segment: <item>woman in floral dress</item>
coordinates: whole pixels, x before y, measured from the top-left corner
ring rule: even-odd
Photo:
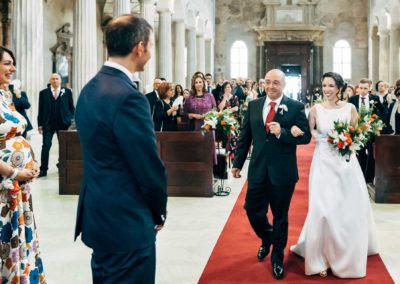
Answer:
[[[0,90],[0,206],[0,234],[1,284],[16,283],[46,283],[39,248],[30,192],[29,182],[33,180],[38,174],[38,169],[30,145],[21,135],[25,130],[27,122],[14,108],[11,101],[4,96],[4,92]],[[9,83],[11,75],[16,71],[14,54],[9,50],[0,45],[0,85]]]

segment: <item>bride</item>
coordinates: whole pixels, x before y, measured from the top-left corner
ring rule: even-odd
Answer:
[[[322,86],[325,102],[312,106],[309,115],[309,121],[310,129],[316,129],[316,145],[312,161],[309,177],[309,207],[306,220],[297,244],[291,247],[291,251],[305,258],[305,275],[319,274],[324,277],[330,268],[333,275],[342,278],[360,278],[366,276],[367,255],[377,254],[377,248],[374,223],[366,184],[359,164],[355,155],[351,155],[349,163],[327,141],[327,134],[333,127],[335,120],[347,121],[354,125],[357,123],[357,111],[353,105],[339,100],[340,96],[346,89],[346,85],[343,79],[338,73],[328,72],[322,76]],[[299,129],[294,128],[291,133],[296,136],[303,134]]]

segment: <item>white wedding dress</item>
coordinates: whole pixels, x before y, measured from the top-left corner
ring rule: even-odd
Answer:
[[[366,276],[367,255],[377,254],[375,227],[366,184],[359,164],[355,155],[351,155],[349,162],[334,149],[332,145],[327,142],[327,134],[333,127],[335,120],[350,121],[351,115],[351,104],[348,103],[339,109],[326,109],[318,103],[316,107],[316,121],[317,131],[316,138],[317,142],[312,161],[309,178],[309,207],[306,220],[297,244],[291,247],[291,251],[305,258],[305,275],[317,274],[330,268],[335,276],[343,278],[357,278]]]

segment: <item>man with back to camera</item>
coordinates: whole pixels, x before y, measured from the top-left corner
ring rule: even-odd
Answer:
[[[75,238],[81,233],[81,239],[89,247],[93,249],[91,264],[93,276],[93,283],[144,284],[151,284],[155,282],[155,241],[157,232],[162,228],[165,221],[167,198],[167,185],[165,168],[157,153],[156,139],[148,101],[143,94],[139,92],[134,82],[133,73],[144,70],[145,65],[151,57],[151,48],[153,44],[153,36],[152,27],[142,18],[131,15],[123,15],[112,20],[105,29],[106,44],[109,57],[107,61],[93,79],[83,88],[78,101],[76,113],[76,124],[82,148],[84,169],[84,175],[79,198]]]

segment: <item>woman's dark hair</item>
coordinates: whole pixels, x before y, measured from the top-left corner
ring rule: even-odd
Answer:
[[[380,83],[384,81],[380,80],[375,84],[375,89],[377,93],[379,89],[379,85],[378,87],[379,83]]]
[[[158,93],[161,99],[166,99],[167,97],[167,92],[171,89],[173,89],[173,84],[169,82],[162,82],[159,86],[157,90]]]
[[[179,95],[183,95],[183,89],[182,85],[178,84],[175,86],[175,96],[177,97]],[[180,90],[179,93],[177,90],[179,86]]]
[[[203,94],[207,92],[206,85],[206,83],[204,75],[203,76],[201,72],[196,72],[197,75],[193,75],[191,85],[191,90],[190,90],[193,96],[195,96],[196,95],[195,82],[196,79],[199,78],[202,80],[203,84],[203,88],[202,90]]]
[[[110,21],[106,27],[105,32],[105,38],[108,54],[111,56],[127,56],[138,43],[143,42],[146,47],[148,43],[152,29],[151,25],[144,19],[140,17],[128,14],[125,14]]]
[[[222,88],[222,89],[224,93],[226,88],[229,84],[232,90],[233,90],[232,84],[228,81],[227,81],[223,83]]]
[[[12,51],[9,49],[3,46],[0,46],[0,60],[3,60],[3,57],[5,52],[8,53],[13,60],[13,64],[15,67],[16,63],[16,60],[14,55]]]
[[[332,78],[335,82],[336,86],[339,90],[339,92],[340,93],[336,94],[337,100],[336,102],[342,99],[342,95],[345,91],[347,87],[347,83],[344,82],[343,78],[340,74],[333,72],[328,72],[322,75],[321,83],[325,78]]]
[[[394,92],[395,96],[398,97],[400,96],[400,86],[396,88]]]

